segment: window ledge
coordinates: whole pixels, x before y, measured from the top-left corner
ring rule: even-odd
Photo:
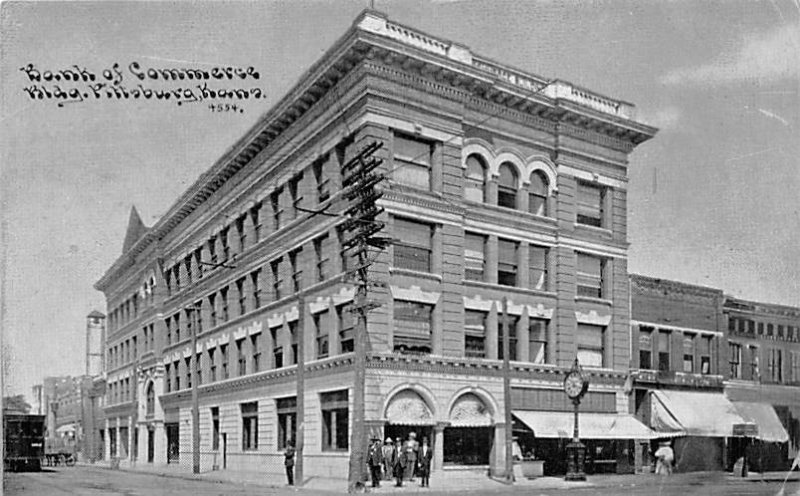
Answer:
[[[609,236],[613,233],[611,229],[603,227],[599,227],[586,224],[583,224],[575,222],[574,225],[575,229],[579,230],[583,229],[592,232]]]
[[[390,274],[404,275],[423,278],[435,280],[442,283],[442,276],[438,274],[434,274],[427,272],[418,271],[410,269],[400,268],[394,267],[390,267],[389,270]]]
[[[613,306],[613,300],[602,298],[598,298],[586,296],[577,296],[576,294],[575,299],[576,302],[582,302],[595,303],[604,305],[609,306]]]
[[[483,281],[479,281],[471,279],[462,279],[462,285],[478,287],[497,290],[509,289],[513,291],[537,296],[556,297],[558,293],[551,291],[547,291],[527,288],[514,286],[509,286],[495,283],[491,283]]]

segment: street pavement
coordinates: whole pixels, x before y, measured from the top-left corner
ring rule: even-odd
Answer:
[[[721,473],[675,474],[669,477],[662,477],[651,474],[590,476],[586,482],[567,482],[560,478],[546,477],[533,480],[521,480],[511,485],[483,477],[479,479],[469,472],[449,471],[435,474],[431,481],[432,488],[420,488],[418,482],[406,482],[402,488],[397,488],[387,481],[378,489],[369,489],[373,494],[422,494],[434,496],[458,493],[468,495],[497,494],[541,496],[552,496],[564,494],[642,496],[650,495],[669,496],[724,496],[753,495],[776,496],[783,488],[783,496],[800,496],[800,473],[795,471],[786,486],[782,484],[784,474],[753,474],[745,480]],[[99,465],[54,468],[38,473],[6,473],[4,479],[5,495],[59,496],[68,494],[92,496],[145,496],[156,495],[179,496],[256,496],[286,495],[327,496],[346,493],[344,484],[309,484],[300,489],[286,486],[280,483],[270,483],[267,479],[257,480],[228,473],[231,477],[225,481],[218,472],[215,479],[188,473],[158,473],[152,470],[113,470]]]

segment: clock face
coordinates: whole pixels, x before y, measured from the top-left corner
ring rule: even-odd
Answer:
[[[566,393],[570,398],[574,398],[578,397],[581,393],[583,389],[583,379],[578,372],[573,371],[568,374],[564,382],[564,389]]]

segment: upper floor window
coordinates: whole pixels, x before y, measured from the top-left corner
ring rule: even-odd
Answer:
[[[499,166],[498,193],[497,202],[498,206],[515,209],[517,205],[518,177],[515,166],[509,162],[505,162]]]
[[[518,242],[501,239],[498,242],[498,264],[497,281],[499,285],[516,286],[517,282],[517,273],[518,265],[517,258]]]
[[[544,291],[548,290],[548,256],[549,252],[548,248],[534,245],[529,245],[529,282],[530,288]]]
[[[294,176],[288,183],[289,187],[290,198],[292,203],[293,218],[297,218],[300,213],[298,209],[303,199],[303,198],[300,192],[300,186],[303,176],[302,172]]]
[[[312,316],[314,325],[316,342],[316,357],[318,359],[327,357],[329,353],[329,332],[323,325],[323,316],[327,315],[327,311],[315,314]]]
[[[549,186],[546,176],[540,171],[534,171],[530,176],[529,199],[529,212],[535,215],[544,216],[548,216],[547,202]]]
[[[394,238],[398,240],[393,245],[395,267],[424,272],[431,272],[432,236],[432,225],[399,218],[394,218]]]
[[[465,233],[464,256],[465,279],[470,280],[483,281],[485,272],[485,254],[486,238],[484,235],[472,233]]]
[[[700,371],[701,374],[711,374],[711,368],[712,336],[701,336],[699,341]]]
[[[216,236],[211,236],[207,242],[208,249],[210,261],[212,264],[217,262],[216,247]]]
[[[260,216],[260,212],[262,204],[258,201],[250,210],[250,219],[253,226],[253,234],[254,236],[253,243],[258,243],[260,240],[261,229]]]
[[[465,199],[476,202],[486,202],[486,186],[487,168],[482,158],[477,155],[470,155],[466,160],[465,183],[465,188],[464,193]]]
[[[683,372],[690,373],[694,372],[695,337],[695,334],[683,334]]]
[[[430,185],[432,158],[432,148],[431,143],[397,133],[394,137],[394,165],[392,171],[392,176],[398,183],[423,189],[430,190]]]
[[[550,351],[548,347],[549,320],[531,318],[529,321],[529,361],[536,364],[543,364],[551,362]]]
[[[597,227],[606,227],[604,206],[605,202],[606,190],[604,187],[579,181],[578,184],[577,209],[577,223]]]
[[[282,192],[281,187],[270,194],[270,202],[272,210],[273,222],[273,229],[277,231],[281,228],[281,218],[283,210],[280,204],[280,196]]]
[[[245,287],[245,283],[246,279],[243,277],[236,281],[236,285],[238,300],[239,311],[238,314],[243,316],[247,311],[246,304],[247,300],[247,296]]]
[[[273,286],[273,296],[275,300],[281,299],[283,295],[282,290],[283,277],[281,271],[282,258],[278,258],[270,263],[271,270],[272,274]]]
[[[599,257],[582,253],[577,253],[577,295],[598,298],[605,298],[604,284],[605,260]]]
[[[321,203],[327,200],[330,196],[328,189],[329,180],[330,179],[324,176],[324,165],[328,158],[327,156],[315,162],[312,167],[317,189],[317,194],[318,202]]]
[[[197,273],[197,277],[198,279],[202,278],[203,274],[202,251],[202,246],[194,250],[195,265]]]
[[[742,378],[742,348],[741,344],[729,342],[729,352],[730,374],[731,379],[738,379]]]
[[[639,369],[653,369],[652,358],[652,349],[653,327],[645,327],[643,326],[639,328]]]
[[[605,326],[592,325],[579,323],[577,330],[577,356],[581,365],[593,367],[605,367]]]
[[[756,346],[748,345],[748,353],[750,360],[750,375],[753,380],[760,380],[759,353],[759,348]]]
[[[147,415],[153,415],[155,410],[155,398],[154,385],[152,381],[148,383],[146,394],[146,411]]]
[[[327,266],[328,258],[327,252],[325,251],[325,247],[328,238],[327,234],[314,239],[314,245],[315,259],[316,263],[317,281],[320,282],[324,281],[328,276]]]
[[[667,331],[658,331],[658,371],[665,372],[670,370],[670,345],[671,333]]]
[[[428,304],[398,300],[394,300],[394,339],[393,348],[395,352],[406,353],[432,353],[432,320],[433,306]]]
[[[255,334],[250,336],[251,344],[252,368],[252,372],[259,372],[261,365],[261,351],[259,345],[259,340],[260,334]]]
[[[782,373],[782,350],[777,348],[769,349],[768,362],[768,368],[770,376],[770,379],[774,382],[780,383],[783,382]]]
[[[354,335],[355,321],[356,317],[352,309],[352,304],[347,304],[338,307],[337,310],[339,322],[339,337],[341,353],[346,353],[354,351]]]
[[[465,310],[465,356],[475,358],[484,358],[486,355],[486,312],[470,310]]]
[[[223,261],[229,260],[230,256],[229,233],[229,228],[225,227],[220,233],[220,240],[222,248]]]
[[[246,247],[246,234],[245,223],[247,218],[246,214],[236,219],[235,224],[236,231],[238,239],[238,247],[240,252],[244,251]]]
[[[289,252],[288,256],[290,264],[290,268],[292,276],[292,291],[297,292],[302,289],[302,269],[299,263],[298,259],[303,248],[299,248],[290,252]]]
[[[517,360],[517,328],[520,317],[508,315],[504,318],[502,317],[498,317],[497,356],[500,360],[504,359],[504,338],[506,331],[506,321],[508,326],[509,352],[508,360]]]

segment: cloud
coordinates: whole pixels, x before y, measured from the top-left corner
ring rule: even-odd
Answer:
[[[656,110],[651,113],[643,113],[640,120],[661,130],[668,130],[677,128],[678,124],[681,119],[681,113],[680,109],[674,106],[670,106]]]
[[[671,85],[704,83],[717,84],[748,80],[777,81],[800,77],[800,22],[780,26],[772,31],[746,37],[737,52],[730,54],[723,54],[709,64],[675,69],[661,78],[662,83]]]

